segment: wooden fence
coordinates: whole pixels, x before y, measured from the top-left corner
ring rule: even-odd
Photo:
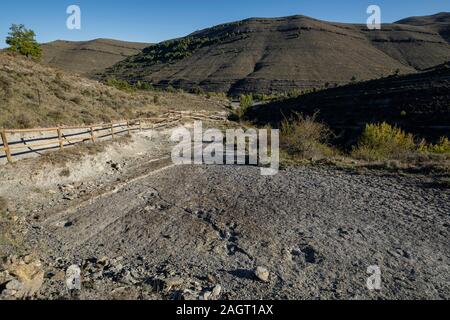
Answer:
[[[225,116],[213,115],[209,115],[202,113],[170,111],[160,117],[148,118],[143,118],[119,121],[110,123],[84,126],[60,126],[49,128],[19,129],[1,129],[0,133],[2,144],[0,147],[0,151],[3,151],[8,162],[12,164],[14,156],[54,149],[62,150],[66,147],[71,146],[89,141],[93,143],[101,139],[110,138],[114,140],[117,136],[125,134],[130,134],[136,131],[161,128],[178,123],[184,119],[196,120],[219,121],[225,120]],[[11,135],[18,134],[32,134],[38,132],[41,136],[24,139],[14,141],[10,139]],[[42,136],[43,133],[51,136]],[[72,132],[77,130],[81,130],[81,132]]]

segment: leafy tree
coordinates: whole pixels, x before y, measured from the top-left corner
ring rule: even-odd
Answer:
[[[9,50],[19,53],[28,57],[32,57],[39,58],[42,56],[42,49],[35,39],[35,35],[34,31],[26,28],[23,24],[17,25],[18,24],[13,24],[10,29],[9,35],[6,39],[6,43],[10,46]]]

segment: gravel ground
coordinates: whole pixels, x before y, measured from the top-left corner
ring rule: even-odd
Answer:
[[[433,184],[433,179],[421,176],[382,175],[370,172],[357,174],[328,167],[310,166],[286,169],[273,177],[262,177],[258,168],[245,166],[173,166],[169,162],[159,164],[145,175],[92,200],[62,211],[48,212],[34,225],[27,240],[41,249],[42,259],[46,268],[46,277],[39,298],[128,299],[418,299],[450,299],[449,237],[450,191]],[[79,292],[69,293],[64,285],[64,271],[72,264],[81,265],[83,286]],[[366,286],[368,266],[378,266],[381,271],[381,290],[370,291]],[[264,266],[270,273],[267,281],[256,278],[253,269]]]

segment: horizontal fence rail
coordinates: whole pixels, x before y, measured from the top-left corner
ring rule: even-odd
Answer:
[[[159,117],[134,119],[93,125],[73,126],[60,126],[48,128],[20,129],[1,129],[0,134],[1,140],[0,149],[4,154],[1,158],[6,158],[9,163],[13,163],[13,157],[33,153],[39,153],[44,151],[62,149],[86,142],[90,142],[94,143],[102,139],[110,138],[112,140],[119,136],[130,135],[134,132],[138,131],[159,129],[180,123],[183,120],[225,121],[227,116],[214,115],[210,115],[206,113],[197,112],[175,111],[171,110]],[[31,135],[26,138],[22,137],[15,140],[11,139],[13,135]],[[33,133],[37,133],[41,136],[32,136]]]

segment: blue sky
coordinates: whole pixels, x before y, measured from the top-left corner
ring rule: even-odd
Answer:
[[[73,40],[85,40],[97,38],[109,38],[145,42],[157,42],[186,35],[194,31],[222,23],[253,17],[274,17],[301,14],[324,20],[346,22],[365,22],[367,18],[366,10],[369,4],[377,4],[382,8],[382,22],[392,22],[408,16],[427,15],[443,11],[450,11],[450,0],[349,0],[345,1],[329,0],[304,1],[300,0],[169,0],[162,1],[140,0],[117,1],[113,0],[70,0],[27,0],[17,1],[1,0],[0,5],[0,48],[5,46],[4,40],[12,23],[22,23],[35,31],[39,42],[46,42],[58,39]],[[79,5],[82,12],[82,30],[67,30],[66,25],[66,8],[71,4]]]

